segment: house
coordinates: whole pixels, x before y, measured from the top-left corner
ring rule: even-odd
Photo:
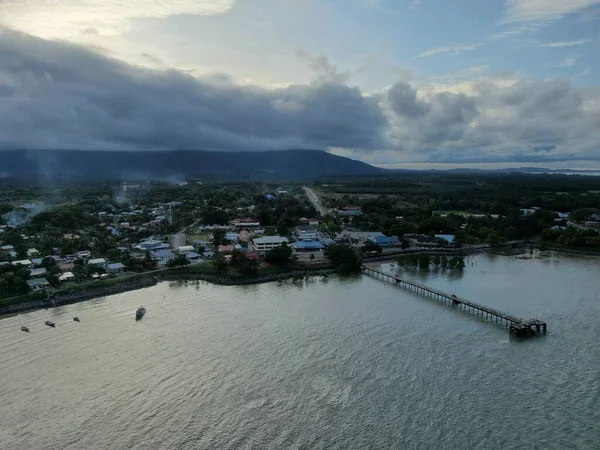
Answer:
[[[319,233],[313,228],[309,226],[300,226],[296,228],[295,233],[299,241],[300,240],[314,240],[318,239],[319,235]]]
[[[234,227],[238,230],[246,229],[247,230],[255,230],[260,229],[261,225],[259,221],[254,221],[251,219],[243,219],[234,222]]]
[[[34,256],[39,254],[39,252],[38,250],[34,248],[31,248],[26,251],[28,257]]]
[[[250,239],[250,235],[249,231],[245,230],[241,230],[239,233],[238,238],[238,242],[248,242]]]
[[[257,238],[252,240],[252,246],[255,252],[261,254],[265,254],[274,248],[280,246],[289,242],[287,238],[279,236],[264,236],[266,237]]]
[[[167,245],[162,241],[161,241],[154,239],[150,239],[142,241],[141,241],[137,247],[143,250],[156,250],[160,248],[162,249],[162,246]],[[169,248],[168,244],[166,248]]]
[[[48,285],[49,287],[49,282],[44,278],[38,278],[36,279],[28,280],[27,283],[30,288],[35,291],[36,290],[40,290],[45,289]]]
[[[64,273],[65,272],[72,271],[74,268],[74,264],[72,263],[63,263],[58,266],[60,271]]]
[[[294,242],[292,245],[295,251],[300,251],[304,252],[313,251],[322,251],[325,247],[321,242],[312,240],[307,240],[303,241]]]
[[[201,255],[194,251],[190,251],[186,253],[186,258],[192,263],[197,262],[201,260]]]
[[[87,259],[91,257],[91,251],[87,250],[85,251],[80,251],[76,252],[76,256],[79,258],[83,259]]]
[[[38,278],[47,273],[45,272],[47,272],[45,268],[37,268],[35,269],[31,269],[30,272],[30,278]]]
[[[185,245],[187,246],[181,246],[177,248],[177,252],[181,254],[185,254],[189,252],[194,251],[195,249],[194,247],[190,245]]]
[[[59,276],[59,281],[62,282],[66,282],[75,280],[75,277],[73,273],[71,272],[65,272]]]
[[[106,264],[106,260],[103,258],[94,258],[96,259],[91,259],[88,261],[88,265],[99,267],[104,267]]]
[[[107,272],[112,273],[119,273],[124,271],[125,270],[125,266],[121,263],[111,263],[106,265],[106,268]]]
[[[277,194],[279,195],[283,195],[288,194],[288,191],[282,187],[278,187],[280,188],[277,188]]]
[[[299,220],[300,223],[305,225],[309,224],[309,219],[305,217],[301,217]]]
[[[236,243],[239,237],[239,233],[229,232],[225,234],[224,239],[229,242],[232,243]]]
[[[152,259],[156,261],[160,264],[165,264],[174,258],[175,258],[175,254],[170,250],[155,250],[157,251],[152,251],[151,254]]]
[[[76,234],[68,233],[69,234],[64,234],[63,238],[67,240],[73,240],[80,239],[80,235]]]
[[[325,246],[333,245],[337,242],[336,241],[327,237],[322,237],[320,240],[321,243]]]
[[[358,206],[347,206],[346,208],[345,206],[341,212],[342,215],[355,216],[360,215],[361,213],[361,208]]]
[[[9,252],[14,250],[14,246],[12,245],[4,245],[0,247],[0,250],[5,252]]]
[[[369,237],[369,241],[373,242],[383,248],[393,247],[399,245],[399,239],[397,236],[393,236],[389,237],[384,235],[382,236]]]
[[[221,245],[218,247],[218,251],[222,254],[228,254],[232,253],[235,248],[231,245]]]
[[[43,258],[34,258],[30,260],[34,266],[40,266],[43,262]]]
[[[276,197],[271,194],[268,194],[264,197],[268,200],[274,200],[275,198]]]
[[[120,236],[120,232],[116,227],[112,226],[107,226],[106,229],[108,231],[110,231],[111,235],[116,236]]]
[[[455,235],[449,234],[437,234],[436,233],[435,238],[442,239],[448,244],[453,244],[455,240]]]
[[[26,259],[27,260],[21,260],[12,262],[13,265],[17,266],[21,266],[28,267],[32,266],[32,262],[31,261]]]
[[[320,223],[319,219],[315,218],[310,218],[312,219],[308,219],[308,225],[312,227],[318,227]]]

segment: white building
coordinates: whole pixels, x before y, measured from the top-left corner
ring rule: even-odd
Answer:
[[[62,282],[73,281],[75,278],[74,274],[71,272],[65,272],[59,276],[59,281]]]
[[[255,251],[260,254],[264,254],[277,247],[289,242],[287,238],[278,236],[264,236],[266,237],[257,238],[252,240],[252,246]]]
[[[88,261],[88,264],[94,266],[102,267],[105,266],[106,262],[107,261],[103,258],[95,258],[97,259],[92,259]]]
[[[242,222],[238,222],[234,225],[237,230],[247,229],[248,230],[256,230],[260,229],[261,225],[260,222],[240,221]]]
[[[300,226],[296,228],[296,233],[297,239],[301,241],[304,240],[317,240],[319,237],[319,233],[313,228],[309,226]]]
[[[45,289],[48,285],[49,287],[49,282],[44,278],[37,278],[39,279],[28,280],[27,283],[29,287],[33,290],[38,290]]]

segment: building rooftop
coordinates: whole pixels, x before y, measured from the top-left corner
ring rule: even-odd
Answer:
[[[315,250],[324,249],[325,247],[321,242],[317,241],[299,241],[292,244],[292,246],[297,250]]]
[[[23,260],[15,261],[11,264],[16,265],[22,265],[27,266],[32,265],[32,262],[30,260],[26,259],[27,260]]]
[[[253,243],[258,245],[265,244],[280,244],[289,242],[287,238],[279,236],[264,236],[264,237],[253,239]]]
[[[93,265],[101,264],[105,264],[106,262],[107,261],[103,258],[96,258],[88,261],[88,264]]]
[[[33,287],[41,285],[45,286],[49,285],[49,282],[44,278],[35,278],[37,279],[28,280],[27,283],[30,287]]]

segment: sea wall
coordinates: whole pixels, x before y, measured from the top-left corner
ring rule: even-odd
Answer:
[[[204,281],[214,284],[227,286],[259,284],[308,276],[328,275],[336,272],[331,268],[321,268],[317,269],[304,269],[272,274],[261,275],[254,277],[229,277],[220,275],[185,273],[179,273],[175,271],[166,271],[150,274],[143,274],[133,279],[107,286],[89,286],[83,287],[79,290],[73,290],[66,293],[58,293],[46,299],[27,301],[0,307],[0,316],[38,309],[43,309],[75,303],[88,300],[145,288],[153,286],[162,281]]]

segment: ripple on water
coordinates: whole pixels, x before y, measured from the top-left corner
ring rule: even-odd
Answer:
[[[520,448],[526,443],[534,448],[594,448],[600,440],[599,386],[600,296],[596,291],[600,262],[588,259],[551,260],[477,256],[461,276],[447,276],[439,272],[418,276],[421,281],[518,315],[546,318],[551,330],[545,338],[522,342],[510,341],[505,330],[404,290],[364,277],[344,279],[333,277],[312,283],[275,283],[249,287],[221,287],[203,283],[187,286],[164,283],[148,289],[46,311],[37,311],[0,320],[0,441],[2,449],[47,448],[81,449],[150,448],[178,449],[357,448]],[[141,303],[149,310],[143,321],[134,322],[134,312]],[[55,330],[42,325],[50,318],[58,324]],[[32,329],[28,335],[18,330],[24,323]],[[389,265],[386,270],[403,270]],[[81,323],[71,321],[79,315]]]

